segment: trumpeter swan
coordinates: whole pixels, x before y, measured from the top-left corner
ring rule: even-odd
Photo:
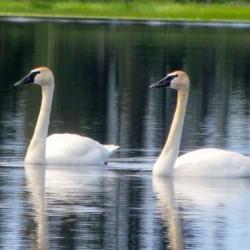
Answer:
[[[88,165],[104,164],[112,152],[119,147],[112,145],[102,145],[93,139],[74,134],[54,134],[47,137],[54,89],[54,77],[52,71],[46,67],[40,67],[31,70],[29,74],[15,84],[15,86],[30,84],[40,85],[42,92],[42,102],[37,122],[34,133],[26,154],[25,163],[36,164],[45,164],[49,165],[53,164],[62,165],[75,165],[90,164]]]
[[[206,177],[250,177],[250,158],[235,152],[212,148],[201,149],[190,152],[178,157],[180,143],[189,92],[190,81],[188,75],[182,71],[176,71],[167,75],[162,79],[150,86],[152,88],[158,88],[167,86],[178,91],[176,109],[169,134],[165,145],[153,168],[153,174],[159,176],[173,176]]]

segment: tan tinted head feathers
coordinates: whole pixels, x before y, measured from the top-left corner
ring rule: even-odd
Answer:
[[[170,89],[171,88],[178,90],[185,89],[183,90],[188,90],[189,88],[190,82],[189,77],[186,72],[178,70],[179,71],[175,71],[167,75],[168,76],[175,76],[172,80],[170,85]]]
[[[184,89],[182,90],[188,90],[189,86],[189,78],[187,74],[183,71],[175,71],[173,72],[168,74],[163,78],[149,87],[153,88],[168,87],[178,90]]]
[[[17,86],[29,84],[36,84],[41,86],[48,85],[53,85],[54,83],[54,79],[52,71],[47,67],[38,67],[30,71],[30,73],[23,78],[14,85]]]

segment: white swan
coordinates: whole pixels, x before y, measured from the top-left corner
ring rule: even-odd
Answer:
[[[30,84],[35,84],[40,86],[42,90],[42,101],[40,111],[34,133],[26,154],[25,163],[36,164],[45,164],[49,165],[53,164],[62,165],[80,165],[87,164],[92,165],[105,163],[110,155],[119,146],[111,145],[103,145],[92,139],[75,134],[55,134],[51,135],[47,138],[50,115],[54,89],[54,77],[52,71],[46,67],[40,67],[33,70],[26,76],[15,84],[15,86]]]
[[[164,78],[150,86],[152,88],[156,88],[168,86],[173,89],[177,90],[178,93],[176,110],[167,140],[165,145],[153,168],[153,174],[159,176],[173,176],[206,177],[250,177],[250,158],[235,152],[212,148],[201,149],[190,152],[178,157],[179,149],[183,126],[189,92],[190,81],[188,75],[182,71],[175,71],[165,76]]]

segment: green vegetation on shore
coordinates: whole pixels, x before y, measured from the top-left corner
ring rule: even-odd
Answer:
[[[173,20],[216,21],[214,20],[227,21],[250,21],[250,3],[214,3],[178,3],[167,1],[155,1],[151,0],[143,1],[136,0],[132,1],[95,1],[91,2],[69,1],[39,1],[35,0],[31,1],[25,0],[10,0],[8,1],[0,1],[0,15],[3,16],[13,15],[18,16],[41,16],[70,17],[93,18],[108,18],[131,19],[150,19]]]

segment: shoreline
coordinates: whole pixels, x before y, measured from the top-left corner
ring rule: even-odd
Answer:
[[[106,20],[124,20],[141,21],[145,20],[150,21],[167,21],[208,22],[250,22],[250,4],[214,3],[207,4],[205,3],[185,3],[157,2],[148,0],[145,3],[135,0],[131,2],[105,2],[97,1],[93,2],[61,1],[42,1],[42,0],[34,2],[26,0],[19,1],[17,0],[11,0],[7,2],[0,2],[0,16],[5,17],[9,16],[24,17],[49,18],[91,19]]]
[[[52,16],[48,16],[40,15],[34,16],[4,15],[0,15],[0,22],[17,22],[21,23],[32,22],[42,22],[65,23],[77,23],[82,24],[80,23],[91,24],[98,24],[123,25],[137,25],[160,26],[167,26],[171,25],[176,26],[199,27],[218,28],[222,27],[229,28],[241,28],[250,29],[250,21],[236,21],[220,20],[206,21],[182,20],[178,20],[168,19],[170,20],[162,19],[136,19],[114,18],[94,18],[74,17]]]

